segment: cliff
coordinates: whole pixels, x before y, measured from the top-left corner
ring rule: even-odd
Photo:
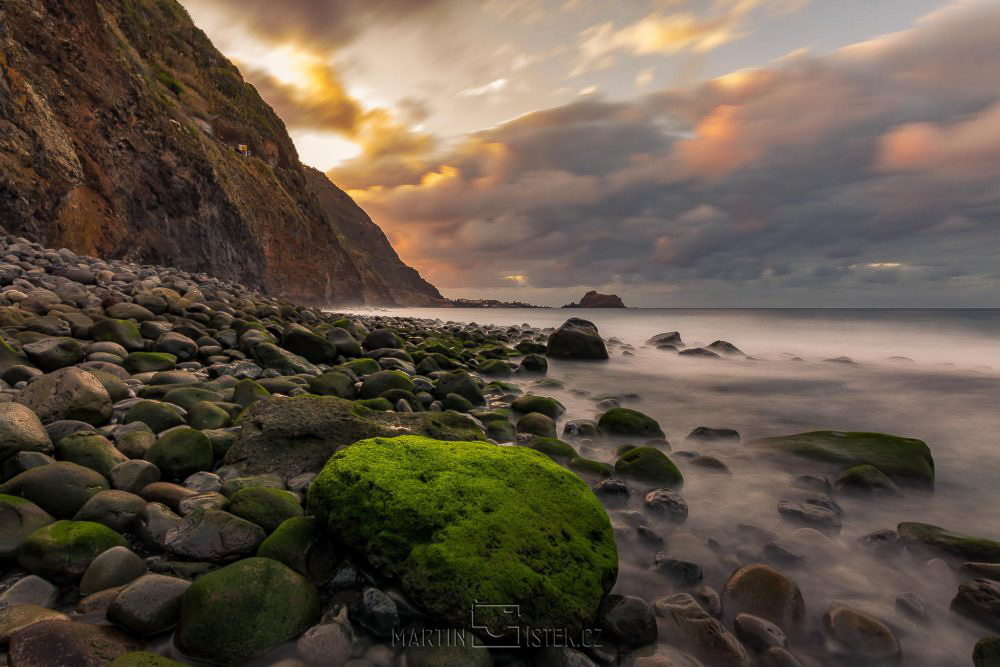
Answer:
[[[282,121],[173,0],[7,0],[0,2],[0,224],[10,232],[23,234],[48,246],[64,246],[78,253],[149,263],[165,264],[239,281],[272,294],[316,305],[358,303],[397,305],[432,302],[441,295],[398,258],[374,224],[347,197],[329,205],[326,186],[304,170]]]
[[[621,298],[617,295],[611,295],[601,294],[593,290],[585,294],[579,303],[573,303],[563,306],[563,308],[624,308],[626,307]]]

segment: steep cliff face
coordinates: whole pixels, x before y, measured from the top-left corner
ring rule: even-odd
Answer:
[[[51,246],[65,246],[79,253],[170,265],[238,280],[269,293],[315,304],[349,303],[408,304],[407,294],[421,295],[420,303],[439,295],[388,248],[371,250],[370,231],[355,250],[353,225],[337,226],[358,216],[331,219],[321,204],[280,119],[193,23],[176,0],[0,0],[0,225]],[[374,258],[393,268],[383,277]],[[246,145],[249,156],[237,151]]]

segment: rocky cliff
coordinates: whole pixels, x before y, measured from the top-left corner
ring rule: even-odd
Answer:
[[[626,307],[622,299],[617,295],[600,294],[592,289],[585,294],[579,303],[573,303],[563,306],[563,308],[624,308]]]
[[[235,280],[270,293],[313,304],[354,303],[397,305],[434,302],[441,294],[400,261],[378,229],[348,197],[304,169],[282,122],[174,0],[0,0],[0,225],[50,246],[63,246],[80,253],[175,266]]]

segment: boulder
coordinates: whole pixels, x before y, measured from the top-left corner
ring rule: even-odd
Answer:
[[[28,407],[38,416],[43,423],[49,423],[60,420],[79,420],[95,426],[104,425],[110,419],[112,411],[111,400],[105,388],[95,376],[76,367],[67,367],[42,376],[28,384],[14,400]]]
[[[116,595],[107,610],[107,619],[123,627],[132,634],[138,636],[147,636],[160,633],[174,626],[178,620],[182,596],[191,585],[191,581],[161,574],[145,574],[124,586]]]
[[[737,569],[726,582],[722,591],[723,607],[728,617],[734,617],[738,614],[745,613],[760,617],[774,623],[787,633],[800,629],[805,619],[805,603],[798,585],[791,579],[777,570],[765,564],[751,564]]]
[[[41,508],[32,502],[20,497],[8,495],[0,495],[0,561],[9,560],[15,557],[18,550],[30,536],[36,530],[52,523],[56,520]]]
[[[823,628],[826,635],[833,645],[835,652],[849,657],[861,664],[883,664],[899,661],[902,655],[900,645],[890,628],[877,619],[863,612],[844,606],[834,606],[826,612],[823,618]]]
[[[10,665],[17,667],[103,667],[118,657],[144,647],[144,642],[131,637],[115,628],[59,619],[52,619],[34,623],[14,633],[10,639],[9,657]]]
[[[174,555],[189,559],[213,562],[226,562],[255,553],[265,538],[265,531],[258,525],[229,513],[218,509],[202,509],[191,512],[178,523],[168,528],[163,537],[165,549]]]
[[[590,359],[603,360],[609,358],[605,344],[596,327],[592,322],[578,318],[571,318],[550,334],[546,348],[546,355],[550,357],[573,359]]]
[[[52,443],[48,434],[40,419],[33,410],[26,406],[15,402],[2,402],[0,406],[0,465],[15,454],[24,451],[51,453],[52,449]]]
[[[309,488],[308,509],[328,525],[331,531],[386,575],[397,580],[408,597],[436,617],[454,627],[468,627],[476,600],[495,600],[520,606],[519,623],[536,627],[582,629],[594,621],[600,601],[613,584],[617,574],[617,556],[609,518],[582,480],[531,449],[472,442],[445,442],[406,435],[398,438],[375,438],[358,442],[336,453]],[[497,632],[508,633],[511,619],[496,609],[486,609],[476,619]]]
[[[314,585],[301,575],[276,560],[255,557],[242,560],[200,577],[185,591],[181,601],[180,618],[175,641],[181,650],[192,657],[221,665],[234,665],[263,654],[275,647],[300,635],[318,620],[320,612],[319,596]]]
[[[178,427],[163,433],[147,451],[144,458],[158,467],[164,477],[168,479],[183,479],[196,472],[211,469],[214,459],[214,451],[208,437],[199,430],[187,427]]]
[[[18,562],[25,570],[59,584],[69,584],[78,580],[98,555],[116,546],[126,546],[125,540],[117,533],[104,525],[92,522],[62,520],[41,528],[31,534],[18,551]]]
[[[679,593],[671,596],[659,599],[654,604],[654,609],[665,635],[672,643],[684,648],[710,665],[733,667],[753,667],[754,661],[742,643],[717,619],[708,614],[689,593]]]
[[[901,542],[911,551],[922,551],[941,556],[975,562],[1000,563],[1000,541],[959,534],[934,525],[914,522],[904,522],[896,526]]]
[[[604,434],[627,437],[639,437],[647,439],[664,438],[664,433],[656,420],[638,411],[619,407],[608,410],[598,418],[598,426]]]
[[[277,560],[292,568],[318,585],[325,583],[333,576],[338,558],[338,554],[331,539],[316,518],[302,516],[285,519],[261,544],[257,551],[258,556]]]
[[[61,461],[29,469],[17,475],[0,486],[0,493],[26,498],[57,518],[69,518],[75,515],[93,495],[108,488],[107,480],[99,473],[91,469],[69,462]]]
[[[674,463],[661,451],[652,447],[643,446],[629,449],[615,463],[615,471],[620,475],[651,484],[677,489],[683,486],[683,476]]]

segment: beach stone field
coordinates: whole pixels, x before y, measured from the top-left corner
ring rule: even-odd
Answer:
[[[791,489],[773,511],[791,530],[787,538],[750,523],[731,526],[739,550],[706,539],[699,561],[677,557],[672,547],[691,510],[684,495],[685,474],[732,475],[725,457],[673,450],[656,419],[627,406],[629,387],[609,387],[589,415],[573,415],[552,392],[572,389],[548,374],[549,361],[599,365],[635,349],[604,337],[591,322],[573,317],[556,329],[446,322],[381,314],[347,315],[297,306],[212,277],[165,267],[95,259],[5,235],[0,242],[0,658],[11,666],[322,665],[360,667],[590,667],[770,667],[908,664],[907,635],[957,621],[975,628],[979,639],[950,664],[997,667],[1000,657],[1000,542],[909,521],[864,535],[861,545],[885,561],[932,562],[934,576],[955,579],[950,607],[932,609],[918,591],[900,591],[894,617],[880,617],[849,604],[818,604],[802,595],[796,567],[818,549],[830,555],[846,517],[838,497],[864,497],[874,503],[911,494],[932,494],[936,481],[932,448],[920,440],[884,433],[825,431],[782,433],[748,442],[723,425],[701,425],[687,437],[687,450],[707,442],[748,449],[788,469]],[[729,341],[688,348],[679,333],[650,331],[649,348],[722,363],[747,356]],[[638,568],[654,582],[637,595],[624,574]]]

